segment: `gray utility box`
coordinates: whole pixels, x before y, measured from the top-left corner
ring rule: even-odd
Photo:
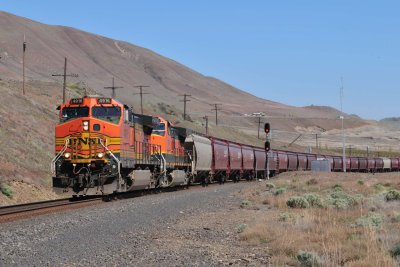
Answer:
[[[311,162],[311,170],[317,172],[331,172],[330,161],[326,159],[322,159],[324,160],[315,160]]]

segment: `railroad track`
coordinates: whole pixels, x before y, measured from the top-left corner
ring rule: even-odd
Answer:
[[[37,202],[22,204],[0,207],[0,222],[4,222],[27,218],[38,215],[46,214],[48,213],[70,209],[77,208],[102,202],[103,201],[101,196],[96,197],[76,198],[69,198]]]
[[[56,212],[79,208],[83,207],[115,200],[129,199],[146,195],[184,190],[187,187],[174,187],[172,188],[159,188],[120,193],[114,195],[100,196],[84,196],[36,202],[0,207],[0,223],[5,222],[13,221]],[[198,189],[203,188],[198,184],[193,184],[192,186]],[[208,184],[210,187],[219,186],[217,183]]]

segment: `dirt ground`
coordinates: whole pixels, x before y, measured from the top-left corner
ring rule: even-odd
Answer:
[[[23,181],[18,181],[14,180],[6,183],[1,184],[1,188],[3,192],[0,192],[0,206],[5,205],[19,204],[45,200],[55,199],[61,197],[56,194],[52,192],[51,188],[34,184],[30,184]]]
[[[209,207],[200,213],[180,207],[180,219],[171,224],[166,224],[162,235],[155,234],[150,236],[145,235],[143,242],[150,243],[161,254],[170,255],[177,259],[186,261],[195,250],[199,262],[202,254],[210,262],[222,266],[400,266],[400,173],[381,173],[377,174],[357,173],[328,173],[293,172],[282,174],[268,181],[244,182],[223,200],[222,196],[210,201]],[[16,193],[10,198],[0,194],[0,203],[5,204],[58,197],[44,187],[30,185],[23,182],[13,181],[9,185]],[[184,201],[190,203],[195,196],[203,198],[225,189],[228,185],[222,186],[214,185],[204,192],[200,186],[180,193],[161,194],[160,199],[169,199],[175,203],[166,206],[179,206],[178,195],[185,195],[188,199]],[[148,201],[156,202],[156,196],[135,200],[134,205]],[[145,214],[150,214],[146,208]]]
[[[254,248],[267,247],[273,266],[400,266],[400,173],[367,174],[363,173],[325,173],[295,172],[281,174],[275,179],[257,184],[239,193],[243,200],[241,207],[247,218],[240,227],[240,238],[244,246],[253,246]],[[253,214],[247,214],[249,209]]]

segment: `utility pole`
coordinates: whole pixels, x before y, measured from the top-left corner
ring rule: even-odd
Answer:
[[[27,48],[26,44],[27,44],[26,42],[25,35],[24,33],[23,49],[22,66],[23,64],[22,68],[23,68],[22,72],[24,73],[22,73],[23,79],[23,85],[22,87],[23,95],[25,95],[25,58],[26,46]]]
[[[204,116],[203,118],[205,121],[206,135],[208,135],[208,116]]]
[[[185,98],[182,100],[180,100],[180,102],[184,102],[184,110],[183,119],[186,120],[186,102],[190,102],[190,100],[186,98],[189,96],[190,96],[192,95],[182,94],[184,95],[180,95],[178,96],[182,96]]]
[[[143,116],[143,95],[146,94],[150,94],[148,93],[143,93],[143,88],[146,88],[151,86],[143,85],[138,85],[133,87],[138,88],[139,88],[140,92],[139,94],[140,96],[141,113]],[[137,95],[136,93],[135,95]]]
[[[367,158],[369,158],[369,146],[367,146]]]
[[[51,76],[56,77],[63,76],[64,79],[63,84],[63,103],[65,103],[66,99],[66,77],[77,77],[80,75],[76,74],[67,74],[67,59],[65,56],[64,67],[64,74],[54,74]]]
[[[342,122],[342,134],[343,142],[342,146],[343,152],[343,160],[342,158],[343,164],[343,172],[346,173],[346,140],[344,126],[344,120],[343,107],[344,89],[343,83],[343,79],[341,76],[341,81],[340,96],[341,114],[340,118]]]
[[[317,151],[319,147],[318,142],[318,134],[315,134],[316,142],[316,149]]]
[[[112,91],[112,98],[114,99],[116,98],[116,94],[115,90],[117,89],[124,88],[121,86],[117,87],[116,85],[115,87],[114,80],[114,76],[112,79],[112,86],[108,87],[104,87],[104,89],[111,89]]]
[[[222,110],[221,109],[219,106],[223,104],[211,104],[209,105],[214,106],[214,110],[213,108],[212,111],[215,111],[215,117],[216,125],[218,125],[218,111]]]

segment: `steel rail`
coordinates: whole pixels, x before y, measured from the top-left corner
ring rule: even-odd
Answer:
[[[44,201],[29,203],[13,205],[5,206],[0,207],[0,217],[3,216],[13,214],[26,212],[39,210],[49,208],[64,206],[82,203],[97,200],[101,198],[101,196],[97,197],[94,197],[78,199],[74,198],[68,198],[53,200]]]

